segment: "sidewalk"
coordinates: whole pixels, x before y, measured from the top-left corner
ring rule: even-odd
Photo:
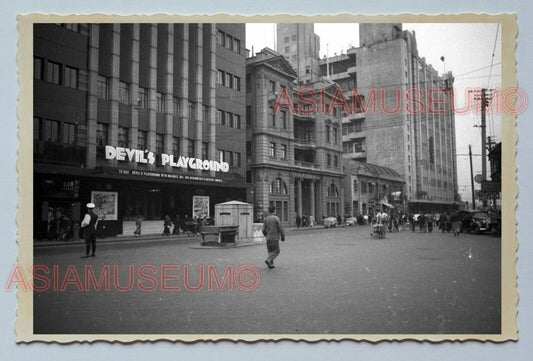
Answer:
[[[97,243],[129,242],[150,241],[175,240],[178,241],[198,242],[199,246],[203,238],[199,235],[189,235],[182,233],[179,235],[164,236],[160,234],[141,235],[141,236],[120,235],[113,237],[97,238]],[[55,247],[77,245],[85,245],[85,240],[81,237],[80,239],[67,241],[68,242],[53,240],[34,240],[34,248],[47,247]],[[313,227],[300,228],[294,227],[286,227],[285,229],[286,233],[293,232],[309,231],[316,230],[325,229],[321,224]],[[203,245],[199,247],[205,248]]]
[[[172,240],[181,241],[196,241],[201,242],[201,236],[196,236],[184,234],[176,235],[164,236],[160,234],[152,234],[148,235],[134,236],[125,235],[121,235],[113,237],[97,238],[96,243],[108,243],[150,241]],[[86,241],[82,238],[75,240],[72,239],[66,242],[54,240],[34,240],[34,248],[54,246],[59,246],[84,245]]]

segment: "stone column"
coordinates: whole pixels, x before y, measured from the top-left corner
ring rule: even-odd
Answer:
[[[150,44],[148,72],[149,83],[148,96],[148,122],[147,149],[155,153],[156,143],[156,121],[157,99],[156,93],[157,91],[157,24],[150,24]]]
[[[301,217],[302,215],[302,179],[300,178],[296,178],[297,188],[297,195],[296,193],[297,201],[297,212]]]
[[[185,23],[183,26],[183,32],[182,47],[180,53],[182,54],[181,65],[181,70],[182,78],[180,83],[182,99],[181,100],[181,127],[182,125],[181,134],[181,154],[188,155],[189,133],[189,109],[188,105],[189,99],[189,24]]]
[[[311,180],[310,183],[310,213],[316,220],[317,214],[316,216],[315,203],[315,180]]]
[[[130,146],[134,149],[136,149],[138,145],[138,127],[139,113],[138,109],[139,95],[139,61],[140,41],[139,43],[140,35],[140,24],[132,24],[132,35],[131,58],[131,90],[133,107],[132,108],[132,112],[130,134]]]
[[[173,125],[174,115],[173,89],[174,71],[174,64],[173,60],[174,56],[174,24],[168,24],[166,40],[167,42],[167,47],[165,77],[165,103],[166,107],[165,112],[165,127],[164,152],[167,154],[172,154],[173,132],[174,123]]]
[[[87,141],[86,164],[87,168],[94,168],[96,165],[96,144],[97,124],[98,102],[97,92],[98,74],[99,36],[99,24],[89,24],[89,45],[88,68],[88,94],[87,117]]]
[[[119,87],[120,65],[120,24],[112,24],[112,35],[111,62],[112,66],[111,70],[110,87],[110,113],[109,136],[109,144],[114,145],[118,144],[119,109]],[[116,164],[116,160],[114,160],[113,164]]]
[[[208,158],[211,160],[215,160],[217,155],[216,152],[216,79],[217,75],[216,60],[216,24],[207,24],[210,31],[210,44],[205,44],[205,46],[209,46],[210,61],[209,63],[210,67],[209,72],[209,84],[206,85],[209,87],[209,97],[206,103],[208,107],[209,125],[209,133]],[[210,175],[215,176],[214,171]]]
[[[194,82],[195,82],[194,88],[195,90],[194,99],[196,103],[194,119],[195,117],[196,134],[195,151],[195,157],[201,158],[202,154],[203,132],[203,24],[197,24],[196,48],[197,56],[196,69]]]

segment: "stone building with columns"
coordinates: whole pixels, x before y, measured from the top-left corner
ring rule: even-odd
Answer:
[[[192,217],[196,210],[192,199],[203,200],[213,214],[214,204],[229,200],[245,200],[247,186],[245,180],[246,129],[243,120],[245,112],[245,24],[120,24],[34,24],[34,228],[36,237],[46,232],[49,209],[61,209],[76,223],[83,214],[85,204],[90,201],[96,202],[107,234],[128,233],[132,222],[139,214],[144,216],[146,227],[152,222],[158,226],[166,214]]]
[[[296,85],[297,74],[285,57],[271,49],[265,48],[246,60],[246,81],[247,165],[247,174],[253,186],[249,201],[254,203],[254,212],[258,217],[266,212],[269,205],[275,205],[282,224],[294,226],[297,215],[312,215],[319,224],[322,217],[342,215],[343,193],[342,143],[340,122],[336,110],[333,115],[316,109],[309,112],[308,105],[301,101],[297,95],[303,90]],[[335,85],[329,81],[320,80],[307,84],[307,91],[315,94],[311,101],[318,103],[322,93],[326,103],[330,102]],[[301,113],[298,109],[307,110]]]

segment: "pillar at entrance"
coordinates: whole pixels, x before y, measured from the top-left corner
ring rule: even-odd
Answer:
[[[315,200],[315,182],[316,181],[312,180],[310,182],[310,214],[314,216],[316,219]]]
[[[302,216],[302,180],[301,178],[297,178],[296,180],[297,186],[297,211],[298,215]]]

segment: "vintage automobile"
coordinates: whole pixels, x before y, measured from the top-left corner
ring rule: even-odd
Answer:
[[[484,211],[467,210],[469,211],[460,211],[461,227],[461,232],[471,232],[480,234],[486,232],[491,231],[491,219],[488,213]]]
[[[354,226],[358,224],[358,221],[356,217],[348,217],[347,219],[346,217],[345,224],[347,226]]]
[[[332,228],[336,227],[337,223],[337,221],[336,217],[328,217],[323,220],[323,224],[325,228]]]

